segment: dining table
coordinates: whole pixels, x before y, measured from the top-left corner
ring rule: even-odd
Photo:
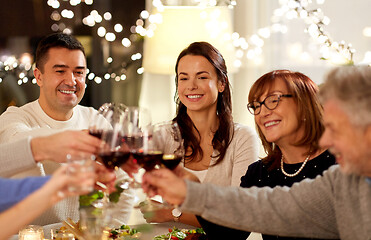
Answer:
[[[144,228],[149,230],[141,233],[140,240],[153,240],[154,237],[159,235],[168,234],[169,230],[175,227],[179,229],[195,229],[196,227],[178,222],[154,223],[147,223],[142,214],[139,208],[133,208],[129,219],[126,224],[132,228],[136,229],[138,228],[142,229],[144,225],[148,225]],[[45,239],[51,239],[51,230],[60,228],[65,225],[62,223],[56,223],[43,226],[44,234]],[[143,191],[140,189],[136,189],[136,196],[140,199],[145,199],[145,195],[143,195]],[[11,236],[10,240],[18,240],[18,234]]]

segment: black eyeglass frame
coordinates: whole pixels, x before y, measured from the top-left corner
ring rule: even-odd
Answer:
[[[258,101],[254,101],[252,102],[247,104],[247,108],[248,110],[251,114],[256,115],[260,114],[262,105],[264,105],[266,108],[270,110],[274,110],[279,104],[280,100],[282,97],[286,97],[289,98],[294,96],[291,94],[270,94],[272,95],[268,95],[264,100],[260,102]],[[269,108],[265,103],[266,99],[273,96],[277,96],[278,97],[276,106],[272,108]],[[260,104],[258,112],[256,114],[253,105],[253,103],[258,103]]]

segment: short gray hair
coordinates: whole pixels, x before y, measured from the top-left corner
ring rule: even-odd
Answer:
[[[334,69],[328,73],[327,78],[320,88],[320,97],[322,102],[325,102],[330,99],[334,98],[338,100],[342,103],[342,107],[346,112],[353,123],[354,124],[360,126],[368,126],[371,122],[371,66],[342,66]]]

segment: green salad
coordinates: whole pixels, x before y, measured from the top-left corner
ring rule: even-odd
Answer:
[[[140,237],[140,233],[137,229],[131,228],[127,225],[123,225],[119,228],[112,228],[109,234],[109,239],[123,239],[127,240],[132,239],[137,239]]]
[[[175,240],[183,240],[189,235],[194,233],[205,234],[205,233],[202,228],[192,229],[194,230],[183,229],[179,229],[175,227],[171,228],[173,229],[170,228],[168,233],[163,235],[161,235],[154,237],[154,240],[170,240],[168,239]]]

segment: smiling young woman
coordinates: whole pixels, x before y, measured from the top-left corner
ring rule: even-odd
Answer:
[[[177,88],[175,98],[177,105],[177,114],[174,119],[180,127],[186,153],[182,165],[197,176],[201,182],[207,182],[223,186],[238,186],[242,177],[251,163],[257,160],[259,148],[258,140],[255,132],[246,126],[233,122],[230,85],[228,79],[226,65],[224,59],[218,50],[208,43],[204,42],[194,42],[181,52],[177,60],[175,69],[176,73],[175,81]],[[166,210],[155,214],[153,218],[147,221],[156,222],[177,221],[195,226],[200,226],[194,215],[173,211]]]

